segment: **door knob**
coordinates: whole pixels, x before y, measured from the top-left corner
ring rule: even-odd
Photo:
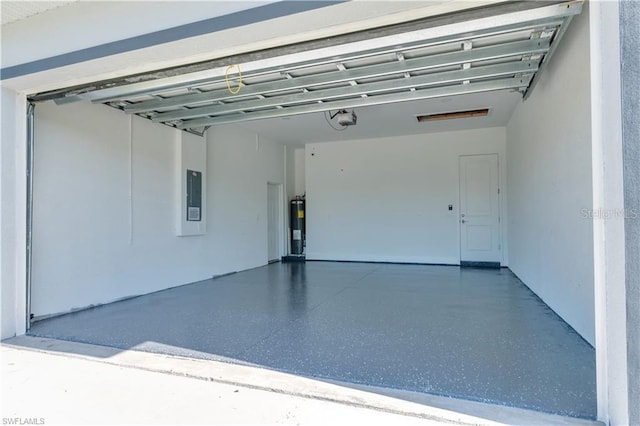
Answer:
[[[463,219],[462,221],[461,219],[461,223],[463,223],[463,224],[467,222]]]

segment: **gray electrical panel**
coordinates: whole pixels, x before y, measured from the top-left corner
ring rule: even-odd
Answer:
[[[202,172],[187,170],[187,204],[187,221],[201,221],[202,205]]]

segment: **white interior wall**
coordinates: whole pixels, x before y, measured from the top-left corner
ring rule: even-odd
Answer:
[[[498,153],[501,165],[501,187],[505,184],[505,156],[506,136],[504,128],[481,129],[354,141],[310,144],[306,146],[307,231],[307,258],[325,260],[380,261],[450,264],[459,264],[459,184],[458,159],[460,155]],[[454,211],[448,211],[448,204],[454,205]],[[501,263],[507,264],[506,256]]]
[[[73,104],[60,107],[50,104],[40,104],[36,109],[36,156],[34,194],[34,247],[32,312],[37,316],[53,314],[209,278],[216,275],[267,264],[267,182],[284,183],[282,145],[268,141],[257,141],[257,135],[232,127],[211,128],[207,135],[207,231],[206,235],[182,237],[176,236],[178,144],[182,135],[177,131],[134,116],[131,146],[129,136],[129,117],[116,110],[101,105]]]
[[[283,184],[285,176],[283,148],[281,144],[270,141],[250,132],[242,130],[232,124],[210,128],[207,133],[209,148],[208,237],[211,242],[211,251],[207,262],[215,275],[248,269],[268,263],[267,244],[267,182]]]
[[[304,147],[300,148],[295,148],[295,194],[300,196],[304,195],[306,190],[305,181],[305,148]]]
[[[297,149],[291,145],[287,145],[285,151],[285,155],[286,183],[286,194],[287,200],[294,198],[296,193],[297,167],[296,169],[297,163],[296,153]]]
[[[539,296],[593,345],[594,332],[593,237],[592,223],[587,216],[592,204],[590,107],[589,37],[588,11],[574,19],[558,49],[528,100],[518,105],[507,127],[508,180],[509,184],[509,244],[510,268]]]

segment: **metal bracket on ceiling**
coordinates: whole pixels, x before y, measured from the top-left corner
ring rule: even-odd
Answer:
[[[204,137],[206,133],[206,131],[212,126],[204,126],[201,131],[199,131],[196,129],[183,129],[185,132],[193,134],[197,136]]]
[[[473,45],[471,40],[463,42],[463,51],[467,51],[471,50]],[[470,69],[471,67],[471,62],[467,62],[462,64],[462,68],[465,69]],[[465,80],[461,83],[464,84],[469,84],[470,82],[469,80]]]
[[[573,19],[573,15],[564,16],[563,22],[555,32],[546,38],[551,41],[551,49],[544,56],[539,70],[534,77],[531,83],[523,95],[523,100],[526,101],[537,84],[541,74],[546,67],[546,65],[555,52],[569,25]],[[569,3],[577,6],[581,12],[582,2],[575,2]]]

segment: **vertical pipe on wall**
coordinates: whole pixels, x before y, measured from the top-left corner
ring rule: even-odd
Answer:
[[[26,204],[26,297],[26,330],[30,330],[31,320],[31,287],[32,265],[32,236],[33,214],[33,190],[34,150],[34,116],[35,104],[30,102],[27,106],[27,143],[26,174],[27,203]]]
[[[132,245],[133,241],[133,114],[129,114],[129,119],[129,173],[129,191],[128,195],[129,207],[129,245]]]

